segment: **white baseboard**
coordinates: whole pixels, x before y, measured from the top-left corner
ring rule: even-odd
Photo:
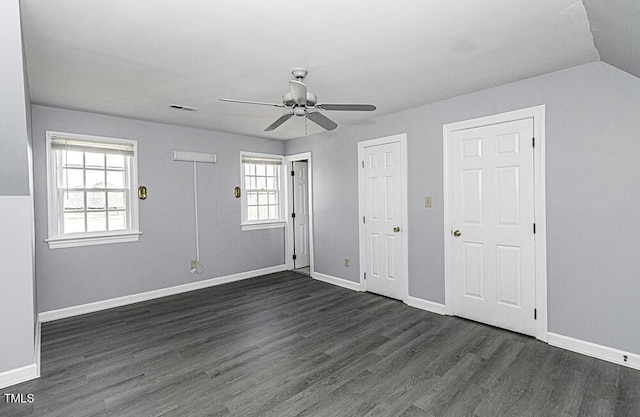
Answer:
[[[613,348],[596,344],[589,342],[549,332],[548,335],[548,344],[561,348],[610,362],[635,369],[640,370],[640,355],[626,352]],[[623,359],[626,355],[626,361]]]
[[[332,276],[320,273],[314,271],[311,274],[312,278],[331,284],[346,288],[351,290],[358,291],[363,291],[359,282],[355,282]]]
[[[0,389],[25,382],[39,377],[38,366],[35,363],[30,365],[12,370],[0,373]]]
[[[286,265],[278,265],[276,266],[214,278],[181,285],[106,300],[39,313],[38,317],[40,322],[48,322],[61,319],[104,310],[173,295],[206,288],[223,284],[256,277],[286,270]]]
[[[434,313],[442,315],[446,315],[446,309],[445,305],[438,303],[418,298],[414,297],[408,296],[405,302],[409,306],[417,308]]]

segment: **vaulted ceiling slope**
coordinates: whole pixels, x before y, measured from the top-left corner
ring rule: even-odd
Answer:
[[[595,44],[603,61],[609,64],[640,78],[640,0],[584,0]]]
[[[584,0],[509,0],[472,1],[363,0],[293,3],[288,0],[215,2],[206,0],[168,1],[91,0],[21,0],[26,62],[32,103],[276,139],[288,139],[305,135],[304,117],[295,117],[271,133],[263,130],[284,113],[282,108],[220,102],[219,97],[278,103],[288,88],[292,67],[305,67],[310,71],[305,82],[321,103],[374,103],[378,109],[373,112],[325,112],[340,126],[601,59],[636,75],[640,74],[638,0]],[[199,108],[198,112],[185,112],[168,108],[171,103]],[[309,135],[323,130],[319,126],[308,123]]]

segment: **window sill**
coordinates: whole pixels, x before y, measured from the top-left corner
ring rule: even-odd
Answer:
[[[77,247],[108,244],[131,242],[139,241],[139,236],[143,233],[137,232],[133,232],[129,233],[117,234],[111,235],[91,236],[67,238],[51,238],[44,241],[48,243],[50,249]]]
[[[285,228],[286,223],[282,221],[277,222],[261,223],[245,223],[240,225],[242,231],[260,230],[264,229]]]

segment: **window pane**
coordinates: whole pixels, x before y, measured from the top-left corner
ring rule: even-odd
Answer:
[[[253,164],[245,164],[245,175],[255,175],[255,165]]]
[[[247,208],[247,220],[252,221],[258,220],[258,211],[256,206],[251,206]]]
[[[275,188],[275,178],[271,177],[267,177],[266,180],[266,188],[270,190],[276,189]]]
[[[126,212],[122,211],[110,211],[108,215],[109,230],[111,231],[118,230],[122,230],[126,229]]]
[[[71,151],[59,151],[62,156],[62,162],[63,166],[72,167],[83,167],[83,152]]]
[[[268,204],[268,197],[267,193],[263,192],[259,192],[261,193],[258,193],[258,204],[260,205],[264,205]]]
[[[104,188],[105,184],[105,180],[104,177],[105,171],[101,170],[86,170],[86,188]]]
[[[249,192],[251,193],[247,193],[247,204],[250,205],[256,205],[258,200],[257,195],[257,193],[253,192]]]
[[[63,197],[63,205],[64,211],[75,211],[84,209],[84,192],[80,191],[65,191]]]
[[[125,188],[124,173],[123,171],[107,171],[107,188]]]
[[[268,165],[266,168],[266,175],[269,176],[273,176],[274,174],[274,168],[276,168],[272,165]]]
[[[102,231],[106,231],[106,212],[87,212],[87,231],[89,232]]]
[[[83,173],[83,169],[63,169],[62,176],[62,188],[83,188],[84,186]]]
[[[124,169],[125,165],[125,157],[122,155],[117,155],[107,154],[106,157],[107,164],[107,168],[109,168]]]
[[[125,207],[124,200],[125,202],[125,193],[122,191],[115,191],[113,192],[108,192],[108,208],[112,210],[113,209],[124,209]]]
[[[269,195],[269,199],[268,203],[272,205],[277,204],[277,196],[276,192],[270,192]]]
[[[259,208],[258,215],[259,220],[263,220],[268,219],[268,207],[264,206],[260,206]]]
[[[72,233],[81,233],[85,231],[84,216],[84,212],[77,213],[64,213],[63,222],[63,233],[67,234]]]
[[[266,188],[266,181],[264,177],[257,177],[256,180],[256,187],[258,190],[262,190]]]
[[[94,168],[104,168],[105,160],[105,154],[101,153],[94,153],[86,152],[85,155],[85,166],[89,168],[89,167]]]
[[[262,176],[266,175],[266,170],[265,165],[256,165],[256,175]]]
[[[252,177],[245,177],[245,189],[247,190],[251,190],[255,188],[253,186],[252,188],[251,179]]]
[[[87,191],[87,210],[105,210],[106,206],[106,193],[101,191],[99,192]]]
[[[269,219],[278,219],[278,207],[276,206],[269,206]]]

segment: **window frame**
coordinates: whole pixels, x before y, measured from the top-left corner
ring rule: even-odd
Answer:
[[[240,174],[241,204],[241,220],[240,225],[242,231],[267,229],[276,228],[284,228],[286,224],[285,214],[284,197],[285,190],[283,182],[285,181],[284,157],[281,155],[241,151],[240,154]],[[246,188],[245,171],[245,158],[260,158],[276,160],[280,162],[278,166],[278,185],[277,189],[278,195],[278,219],[256,220],[248,220],[248,193]]]
[[[137,140],[123,139],[61,132],[47,131],[46,136],[47,190],[48,236],[45,240],[51,249],[75,247],[138,241],[141,234],[139,230],[139,218],[137,188],[138,190]],[[94,144],[119,145],[132,146],[134,155],[125,160],[125,188],[125,209],[127,216],[126,227],[122,230],[73,233],[63,234],[63,222],[64,210],[61,205],[61,198],[64,193],[63,188],[58,186],[62,175],[61,158],[52,147],[53,138],[61,138]],[[107,217],[110,209],[105,206],[105,210]],[[88,168],[84,164],[82,169],[85,173]],[[82,190],[88,190],[85,183]],[[104,171],[108,172],[106,164]],[[84,211],[88,211],[85,205]]]

